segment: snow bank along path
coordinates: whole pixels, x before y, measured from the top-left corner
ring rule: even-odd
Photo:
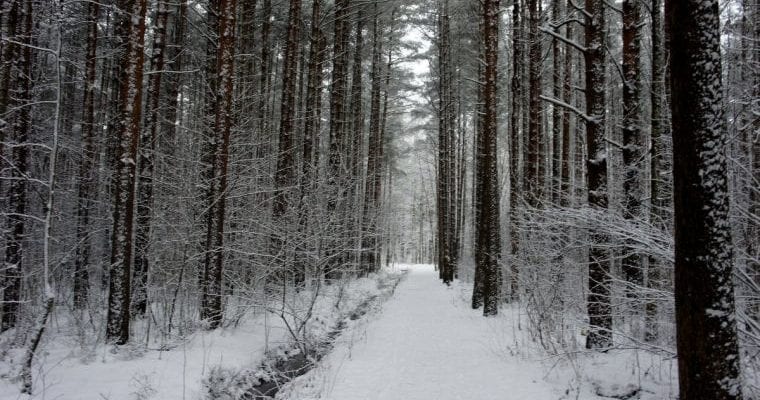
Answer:
[[[457,286],[447,287],[442,284],[432,266],[426,265],[405,266],[410,269],[408,277],[399,285],[394,296],[384,305],[382,313],[366,325],[359,336],[340,338],[333,353],[326,357],[322,366],[293,382],[289,392],[285,397],[292,399],[367,400],[378,399],[397,400],[433,399],[437,400],[460,399],[466,400],[511,399],[556,399],[562,395],[543,380],[544,373],[539,364],[505,354],[502,343],[493,339],[501,335],[504,319],[484,318],[480,310],[471,310]]]

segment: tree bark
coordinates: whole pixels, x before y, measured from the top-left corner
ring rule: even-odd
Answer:
[[[666,222],[669,218],[666,210],[669,205],[668,190],[665,179],[667,172],[666,149],[663,142],[669,134],[669,122],[667,110],[666,77],[667,72],[666,51],[663,24],[663,0],[652,0],[651,10],[652,26],[652,67],[651,110],[651,129],[650,140],[652,152],[650,160],[650,189],[651,195],[650,220],[652,225],[660,229],[666,229]],[[657,322],[658,304],[654,299],[646,302],[645,339],[649,342],[655,342],[658,337],[658,326]],[[650,256],[647,274],[647,288],[654,290],[661,290],[663,261]]]
[[[31,51],[33,28],[33,15],[32,2],[27,0],[23,11],[18,11],[21,25],[19,31],[20,39],[24,45],[8,45],[12,47],[18,47],[12,54],[18,54],[21,58],[13,61],[16,71],[9,85],[10,104],[13,109],[8,117],[8,126],[12,134],[14,145],[11,152],[11,162],[10,185],[7,202],[10,213],[7,218],[7,229],[5,233],[5,258],[3,290],[2,317],[0,324],[0,333],[17,326],[19,315],[19,306],[22,297],[23,259],[25,245],[29,159],[29,138],[31,126],[31,109],[33,84],[31,75],[32,55]]]
[[[158,4],[155,21],[151,60],[151,74],[148,81],[147,100],[147,114],[146,123],[140,138],[138,169],[139,174],[138,183],[138,193],[135,238],[134,299],[133,309],[137,315],[144,315],[147,309],[148,301],[147,289],[149,272],[150,242],[151,223],[153,207],[153,180],[156,145],[160,127],[160,113],[161,87],[165,58],[167,24],[169,13],[168,6],[165,1],[161,0]]]
[[[641,118],[641,111],[640,78],[641,74],[640,61],[640,50],[642,18],[640,0],[624,0],[623,5],[623,62],[622,67],[624,80],[623,85],[623,164],[624,172],[623,182],[624,198],[624,208],[623,215],[625,219],[635,223],[642,219],[642,206],[644,185],[643,178],[644,157],[643,152],[643,136]],[[630,286],[626,291],[629,296],[637,297],[637,292],[644,282],[643,275],[642,258],[634,243],[630,241],[625,246],[622,267],[624,277]]]
[[[545,167],[544,142],[542,128],[542,100],[540,99],[542,84],[541,69],[542,51],[541,38],[539,34],[540,15],[539,6],[539,0],[528,0],[529,21],[529,33],[528,37],[529,43],[529,75],[528,79],[529,85],[529,99],[528,144],[528,154],[524,184],[528,205],[532,207],[540,207],[544,197]]]
[[[605,40],[606,29],[604,0],[585,0],[585,10],[587,14],[585,25],[585,45],[586,49],[584,53],[586,81],[586,114],[591,118],[586,121],[587,166],[587,200],[590,208],[600,211],[605,211],[608,205],[607,182],[607,153],[604,128],[605,124],[606,85]],[[607,252],[601,245],[607,241],[606,237],[592,227],[590,234],[588,285],[589,289],[587,304],[590,328],[587,338],[586,347],[590,349],[606,349],[612,345],[612,320],[610,295],[611,283],[609,259]]]
[[[563,115],[564,111],[557,106],[552,106],[552,166],[551,177],[552,175],[551,187],[552,203],[555,205],[560,205],[562,197],[562,189],[563,185],[562,176],[562,162],[563,140],[562,129]],[[553,62],[552,73],[553,85],[553,97],[557,99],[562,99],[563,81],[563,58],[562,47],[558,39],[554,38],[552,42],[552,56]],[[558,24],[561,20],[563,12],[561,0],[555,0],[552,5],[552,11],[554,23]],[[559,35],[561,32],[561,28],[557,27],[553,30]]]
[[[484,105],[483,149],[479,156],[479,173],[483,174],[481,190],[481,223],[477,240],[476,263],[480,264],[481,272],[483,276],[483,316],[492,316],[498,313],[499,292],[501,283],[499,262],[500,256],[500,214],[497,156],[497,84],[499,20],[499,0],[485,0],[483,5],[485,70]]]
[[[437,223],[439,277],[444,283],[449,284],[453,281],[454,275],[452,239],[454,217],[451,212],[452,190],[452,175],[456,173],[452,168],[451,161],[453,154],[453,127],[451,115],[454,104],[452,93],[452,87],[450,29],[450,21],[448,0],[441,0],[440,5],[438,28],[438,49],[439,53],[438,64],[438,140],[437,163],[437,203],[438,225]]]
[[[121,345],[127,343],[129,336],[131,290],[131,275],[133,259],[133,221],[135,209],[135,196],[136,162],[142,110],[142,89],[146,0],[123,0],[119,24],[123,26],[120,31],[126,33],[125,41],[126,47],[122,54],[121,63],[120,120],[117,131],[110,133],[118,137],[117,168],[114,172],[113,226],[112,230],[111,263],[106,338],[108,342]]]
[[[517,300],[519,291],[519,273],[518,262],[520,242],[519,237],[519,224],[521,200],[521,178],[523,174],[523,164],[521,159],[522,121],[522,115],[524,111],[522,106],[524,77],[523,70],[524,57],[523,52],[523,40],[522,23],[523,15],[521,11],[521,0],[514,0],[512,19],[513,41],[513,55],[511,87],[512,91],[510,149],[510,247],[511,254],[510,273],[510,296],[512,300]]]
[[[89,267],[91,240],[89,215],[92,204],[91,199],[94,194],[94,185],[96,171],[94,167],[95,153],[94,139],[95,125],[94,97],[96,77],[99,7],[98,2],[92,2],[87,5],[87,36],[82,120],[82,153],[79,168],[79,179],[77,213],[77,244],[74,269],[74,309],[82,309],[86,307],[89,296]]]
[[[573,132],[571,131],[572,121],[575,116],[568,110],[563,110],[562,126],[561,187],[561,197],[560,206],[565,207],[570,205],[573,198],[573,185],[571,173],[573,166],[573,162],[571,158],[571,139]],[[573,60],[575,57],[571,56],[572,45],[565,43],[564,48],[564,71],[562,93],[562,99],[568,104],[574,104],[573,77]],[[565,28],[565,37],[572,40],[574,33],[572,25],[568,24]],[[564,7],[567,11],[567,2],[565,2]]]
[[[286,47],[285,51],[282,82],[283,89],[280,109],[281,113],[277,158],[277,167],[275,175],[275,186],[276,190],[273,202],[273,222],[280,230],[272,236],[272,244],[275,254],[283,254],[284,259],[279,259],[280,268],[285,269],[290,256],[283,252],[287,239],[287,235],[291,221],[287,217],[293,195],[293,190],[296,186],[295,151],[294,143],[295,127],[296,87],[298,60],[299,36],[301,5],[301,0],[290,0]],[[298,271],[290,271],[295,281]]]
[[[720,24],[718,1],[670,0],[666,2],[666,15],[673,27],[670,46],[671,55],[671,83],[674,151],[675,279],[676,321],[680,397],[686,399],[706,398],[715,399],[742,399],[732,274],[733,253],[729,212],[727,156],[727,135],[722,94]]]
[[[230,135],[232,124],[232,114],[234,109],[233,96],[236,0],[220,0],[218,6],[218,44],[216,54],[216,74],[217,84],[215,88],[214,130],[220,137],[211,139],[214,145],[213,160],[213,176],[209,200],[208,237],[206,243],[206,255],[204,269],[205,292],[201,294],[206,298],[202,303],[201,317],[208,321],[208,329],[214,329],[220,326],[223,318],[223,301],[224,231],[227,190]]]
[[[378,181],[383,178],[378,174],[380,161],[378,157],[379,149],[383,144],[380,140],[380,126],[381,118],[380,111],[381,91],[383,82],[381,74],[383,49],[380,36],[381,32],[378,10],[378,1],[374,0],[374,14],[372,30],[373,55],[370,76],[371,81],[369,130],[366,181],[364,199],[363,217],[362,270],[373,273],[377,270],[379,257],[377,250],[377,231],[379,211],[379,193],[375,193]]]
[[[339,222],[334,228],[334,239],[330,245],[330,257],[335,260],[328,268],[328,278],[333,279],[337,277],[347,254],[344,247],[351,240],[345,236],[345,218],[339,217],[336,213],[344,212],[349,172],[349,168],[346,145],[347,141],[346,135],[348,124],[348,108],[346,103],[349,92],[348,80],[350,21],[350,0],[337,0],[335,6],[335,16],[332,78],[330,100],[329,153],[328,158],[328,184],[329,190],[327,206],[329,215],[334,215],[332,219]]]

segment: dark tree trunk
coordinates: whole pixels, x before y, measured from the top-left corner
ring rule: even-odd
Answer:
[[[166,125],[163,130],[166,135],[166,142],[172,144],[176,142],[181,124],[177,123],[177,119],[182,117],[179,112],[182,108],[177,99],[183,82],[182,77],[185,74],[180,73],[184,65],[185,36],[187,21],[187,0],[180,0],[175,12],[169,14],[173,19],[172,25],[171,42],[168,49],[166,58],[169,68],[176,73],[166,75],[166,108],[164,120]],[[168,151],[172,151],[174,147],[168,145]]]
[[[644,196],[643,192],[644,188],[643,171],[644,166],[643,145],[644,141],[642,132],[640,82],[641,71],[640,64],[640,50],[642,18],[640,0],[624,0],[623,5],[623,76],[624,80],[623,91],[623,161],[624,175],[623,179],[624,199],[624,218],[633,222],[641,221],[642,215],[641,207]],[[628,296],[637,296],[637,292],[644,282],[641,256],[634,243],[629,241],[624,250],[625,255],[622,261],[622,268],[626,281],[634,287],[629,287],[627,291]]]
[[[520,179],[523,173],[521,158],[521,133],[523,108],[522,106],[524,73],[523,64],[524,60],[523,49],[522,15],[520,6],[521,0],[514,0],[512,20],[513,24],[513,48],[512,79],[511,83],[512,95],[510,145],[510,249],[511,253],[510,284],[510,296],[512,300],[518,300],[519,282],[519,272],[517,260],[519,255],[519,214],[521,199],[520,193],[521,187]]]
[[[160,127],[160,115],[161,85],[165,60],[167,22],[169,14],[168,6],[165,1],[159,1],[156,15],[151,60],[151,73],[148,81],[147,98],[147,114],[146,123],[141,135],[138,166],[139,177],[135,239],[134,298],[133,309],[137,315],[144,315],[147,309],[148,301],[147,285],[148,287],[151,221],[153,206],[153,179],[156,145]]]
[[[572,134],[571,127],[571,123],[574,116],[569,110],[564,110],[562,120],[562,132],[561,181],[561,206],[566,207],[570,205],[573,197],[573,186],[571,180],[571,172],[573,165],[571,157],[571,140]],[[568,104],[574,104],[573,75],[572,61],[574,57],[571,56],[572,46],[566,43],[564,44],[564,71],[562,93],[562,100]],[[565,28],[565,37],[572,40],[574,32],[572,25],[568,24]],[[567,2],[565,2],[565,9],[567,9]]]
[[[213,241],[216,229],[215,218],[215,210],[217,190],[216,171],[216,156],[219,145],[215,133],[215,115],[218,103],[218,67],[217,63],[219,48],[219,15],[220,11],[218,2],[210,2],[207,7],[206,26],[206,44],[203,76],[204,80],[201,84],[203,91],[203,134],[201,148],[201,176],[205,191],[205,205],[203,217],[205,221],[205,235],[203,239],[203,263],[198,272],[200,299],[199,315],[201,320],[208,320],[209,280],[208,274],[210,267],[213,263],[214,253]]]
[[[451,159],[454,155],[453,143],[455,127],[452,118],[454,103],[452,86],[453,82],[450,34],[450,21],[448,0],[443,0],[440,5],[438,28],[438,49],[439,53],[438,64],[438,138],[437,161],[437,184],[436,189],[438,222],[437,226],[438,244],[438,258],[439,276],[445,284],[450,284],[454,278],[453,238],[454,218],[452,211],[452,194],[455,171],[452,167]]]
[[[346,140],[346,145],[350,150],[347,155],[349,156],[350,170],[352,181],[352,187],[356,187],[359,183],[360,162],[364,125],[363,106],[362,101],[363,85],[362,81],[363,73],[362,65],[364,46],[364,37],[365,13],[362,5],[357,14],[353,62],[352,79],[351,84],[350,103],[351,107],[350,111],[351,117],[349,134]]]
[[[340,178],[344,173],[345,164],[344,149],[346,125],[346,102],[348,91],[348,67],[349,11],[350,0],[337,0],[335,6],[335,25],[333,53],[333,61],[332,82],[330,102],[330,136],[329,173],[332,187],[340,183]]]
[[[353,61],[352,81],[350,97],[350,108],[351,120],[349,124],[350,128],[346,140],[347,156],[349,164],[349,197],[356,208],[347,210],[348,228],[353,234],[350,240],[351,252],[351,260],[359,257],[361,253],[355,250],[361,247],[362,227],[362,195],[362,150],[364,134],[363,82],[363,65],[365,12],[364,6],[360,6],[357,15]]]
[[[311,183],[318,174],[319,136],[321,128],[321,86],[323,78],[323,64],[326,41],[320,24],[322,15],[322,0],[313,0],[312,12],[307,84],[306,103],[304,130],[302,176],[302,197],[309,193]]]
[[[0,115],[5,116],[11,101],[9,95],[12,85],[16,80],[13,78],[17,72],[19,55],[19,46],[11,42],[0,41],[3,47],[0,50]],[[5,27],[8,39],[16,39],[17,31],[19,27],[19,19],[21,16],[20,6],[21,0],[7,0],[2,4],[3,18],[1,28]],[[0,121],[0,154],[4,154],[4,145],[6,141],[12,134],[12,126],[4,117]]]
[[[329,154],[327,175],[329,189],[328,212],[333,215],[332,219],[339,222],[334,228],[334,239],[330,245],[330,257],[334,260],[328,268],[328,278],[333,279],[338,276],[339,270],[345,261],[346,252],[345,247],[350,240],[343,232],[347,229],[343,222],[347,220],[336,214],[344,211],[345,201],[347,194],[346,187],[349,174],[346,143],[347,143],[348,111],[347,103],[349,93],[348,76],[349,59],[350,15],[350,0],[337,0],[335,6],[335,15],[332,80],[330,98]]]
[[[485,70],[484,105],[482,152],[478,154],[479,160],[478,164],[479,173],[483,174],[481,186],[481,223],[478,234],[477,243],[476,263],[480,264],[481,272],[483,276],[483,312],[485,316],[492,316],[498,314],[498,304],[500,284],[500,219],[499,192],[497,158],[497,65],[499,27],[499,0],[485,0],[483,5]]]
[[[652,62],[651,115],[651,131],[650,138],[651,148],[650,185],[651,197],[650,218],[652,225],[660,229],[665,229],[668,218],[666,208],[669,204],[665,178],[667,171],[666,149],[663,142],[670,133],[667,109],[666,80],[667,71],[665,42],[663,26],[663,0],[652,0],[651,8],[652,30]],[[646,302],[646,314],[645,339],[649,342],[654,342],[658,337],[658,326],[657,322],[658,304],[654,299]],[[662,260],[650,256],[647,274],[647,284],[649,289],[660,290],[662,278]]]
[[[89,270],[91,239],[89,216],[91,207],[93,206],[92,197],[95,193],[94,186],[96,171],[94,167],[95,153],[94,137],[95,127],[95,100],[94,96],[96,79],[99,3],[92,2],[87,4],[87,37],[84,86],[82,124],[82,153],[79,168],[79,179],[77,213],[77,245],[74,263],[74,299],[73,303],[75,309],[82,309],[86,307],[89,296]]]
[[[371,81],[370,106],[370,114],[366,180],[364,198],[363,219],[362,270],[368,272],[376,272],[379,258],[377,251],[377,225],[379,199],[375,191],[378,181],[383,178],[378,174],[380,160],[378,156],[380,147],[384,144],[380,141],[380,126],[381,118],[380,111],[381,91],[383,83],[381,74],[382,66],[382,44],[380,36],[381,32],[378,10],[378,1],[375,0],[373,9],[374,15],[372,30],[373,34],[373,53],[370,77]]]
[[[541,69],[542,51],[541,38],[539,34],[540,15],[539,0],[528,0],[529,11],[529,75],[528,79],[529,89],[528,154],[524,184],[528,205],[532,207],[540,207],[544,197],[545,165],[544,144],[542,128],[542,102],[540,98],[542,85]]]
[[[587,172],[588,206],[598,211],[606,211],[608,202],[607,187],[607,155],[605,133],[606,76],[605,39],[606,29],[604,0],[586,0],[585,9],[588,14],[585,24],[585,35],[586,111],[589,118],[586,122]],[[601,244],[606,242],[606,237],[592,227],[590,233],[592,245],[589,249],[589,292],[587,302],[590,329],[587,338],[586,347],[590,349],[604,349],[612,346],[612,321],[610,291],[611,287],[610,266],[607,252]]]
[[[670,0],[666,4],[666,14],[673,28],[671,39],[671,83],[674,151],[675,277],[676,320],[680,397],[684,399],[742,399],[732,272],[733,253],[729,212],[726,124],[722,97],[720,23],[718,1]]]
[[[272,41],[270,37],[272,28],[272,0],[263,0],[262,11],[261,46],[260,71],[260,79],[258,91],[259,99],[256,119],[259,124],[258,128],[259,132],[259,141],[257,158],[265,157],[269,152],[270,133],[269,132],[270,122],[267,117],[269,109],[270,87],[272,63]]]
[[[477,247],[477,242],[481,223],[482,179],[484,175],[480,173],[479,160],[479,155],[483,153],[484,146],[483,141],[484,136],[483,132],[484,126],[484,94],[485,86],[479,83],[485,82],[485,70],[482,63],[478,63],[478,71],[477,102],[475,108],[475,127],[473,143],[473,200],[472,204],[473,210],[473,241]],[[481,264],[476,263],[473,280],[473,292],[471,302],[471,307],[478,310],[483,304],[483,273]],[[481,17],[483,13],[482,5],[478,2],[474,7],[476,8],[475,13],[478,17],[478,55],[480,59],[485,60],[484,47],[485,43],[484,32],[484,26],[485,20]],[[518,2],[515,2],[515,8],[518,9]]]
[[[208,320],[208,329],[214,329],[220,326],[223,318],[223,301],[224,231],[227,190],[230,135],[232,126],[234,63],[236,0],[220,0],[218,6],[218,44],[216,54],[216,76],[217,82],[215,94],[214,131],[219,137],[211,139],[214,144],[213,161],[213,180],[211,195],[209,199],[209,221],[204,270],[205,289],[201,313],[203,319]]]
[[[120,119],[117,131],[113,131],[110,135],[117,135],[118,143],[117,168],[114,172],[113,226],[112,231],[110,283],[109,293],[107,327],[106,335],[107,341],[117,344],[125,344],[129,339],[131,288],[130,283],[133,258],[133,221],[135,210],[135,189],[137,153],[141,122],[143,65],[146,4],[146,0],[123,0],[122,5],[122,12],[118,23],[123,26],[119,31],[126,33],[125,41],[126,47],[121,57]]]
[[[280,110],[281,114],[277,158],[277,167],[275,175],[275,186],[276,190],[273,202],[273,222],[279,229],[279,234],[273,235],[272,240],[273,249],[282,251],[287,239],[286,237],[290,227],[290,220],[287,216],[293,196],[293,190],[296,186],[295,151],[294,143],[295,127],[296,88],[299,42],[299,29],[301,21],[301,0],[290,0],[289,16],[282,81],[283,91]],[[283,269],[287,266],[287,262],[290,258],[288,254],[284,254],[284,259],[279,260]],[[294,280],[303,280],[295,277],[300,274],[291,270]]]
[[[25,242],[29,161],[29,138],[31,126],[31,110],[33,82],[31,78],[32,48],[26,45],[33,45],[33,27],[32,23],[33,13],[31,1],[26,1],[23,12],[19,12],[22,19],[18,38],[24,45],[8,45],[17,49],[10,54],[16,54],[21,58],[11,61],[15,70],[11,75],[12,80],[9,84],[10,105],[14,108],[8,117],[8,126],[11,130],[14,145],[11,151],[11,162],[10,185],[7,201],[10,214],[7,218],[7,229],[5,233],[5,256],[2,309],[2,319],[0,323],[0,333],[17,326],[19,315],[19,307],[22,297],[21,289],[24,274],[23,261],[24,248],[28,245]]]
[[[561,204],[563,183],[562,178],[562,155],[563,147],[562,124],[564,111],[557,106],[552,106],[552,155],[551,188],[552,202],[555,206]],[[563,60],[562,47],[558,39],[554,38],[552,44],[552,53],[553,65],[552,69],[553,91],[553,97],[556,99],[562,99],[563,81]],[[552,16],[555,25],[560,22],[563,13],[561,0],[554,0],[552,7]],[[553,29],[559,35],[561,31],[559,26]]]
[[[748,43],[746,47],[745,66],[745,76],[751,77],[748,83],[753,89],[750,93],[751,98],[760,99],[760,75],[756,72],[760,64],[760,48],[757,44],[760,40],[760,3],[750,4],[750,0],[744,0],[745,32],[743,36]],[[760,288],[760,240],[756,239],[760,237],[760,187],[756,185],[750,185],[749,204],[749,213],[751,217],[747,224],[745,232],[747,244],[746,248],[749,260],[748,271],[754,281],[755,286]],[[754,118],[752,124],[745,129],[745,140],[750,168],[750,182],[760,182],[760,139],[753,135],[760,131],[760,121],[757,117],[758,103],[754,102],[754,108],[748,111],[747,119]],[[750,308],[750,316],[760,322],[760,298],[756,297],[754,303]],[[753,50],[749,43],[755,43]]]

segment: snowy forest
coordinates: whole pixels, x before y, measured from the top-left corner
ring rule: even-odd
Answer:
[[[760,399],[760,0],[0,0],[0,399],[293,399],[537,399]]]

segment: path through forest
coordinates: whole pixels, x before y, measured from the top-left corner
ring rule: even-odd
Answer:
[[[332,400],[381,399],[435,399],[439,400],[456,399],[557,399],[562,393],[544,380],[545,371],[539,363],[510,355],[514,329],[509,318],[483,318],[482,311],[471,310],[467,304],[467,291],[456,282],[450,287],[441,284],[432,265],[409,266],[409,275],[398,287],[394,296],[384,305],[380,314],[369,318],[365,326],[354,328],[352,334],[344,335],[332,354],[326,357],[322,366],[295,382],[288,399],[319,397]]]

